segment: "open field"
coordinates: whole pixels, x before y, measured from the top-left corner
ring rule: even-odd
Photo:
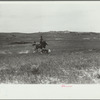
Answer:
[[[69,84],[95,84],[100,83],[100,35],[96,33],[73,33],[75,32],[69,33],[52,33],[46,32],[48,33],[38,33],[30,34],[10,33],[0,33],[0,83],[4,83],[25,84],[60,84],[64,83]],[[33,41],[35,41],[39,42],[39,39],[41,35],[42,35],[45,40],[46,40],[48,44],[47,48],[51,49],[52,53],[48,54],[33,53],[34,49],[32,45]]]

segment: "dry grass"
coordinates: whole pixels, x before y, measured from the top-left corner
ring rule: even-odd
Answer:
[[[79,52],[77,53],[73,53],[67,54],[69,53],[64,53],[61,55],[38,55],[32,54],[14,55],[5,55],[0,56],[0,83],[6,83],[25,84],[62,84],[62,83],[69,84],[87,84],[96,83],[100,83],[100,54],[98,53],[83,53]]]

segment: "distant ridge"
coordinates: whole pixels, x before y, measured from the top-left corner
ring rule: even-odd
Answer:
[[[100,32],[83,32],[71,31],[65,30],[67,31],[53,31],[41,32],[35,32],[31,33],[19,32],[0,32],[0,34],[30,34],[43,33],[70,33],[83,34],[87,34],[88,33],[95,34]]]

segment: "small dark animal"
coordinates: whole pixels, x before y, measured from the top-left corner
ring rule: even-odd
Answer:
[[[47,53],[47,54],[51,52],[51,50],[49,49],[43,49],[42,48],[41,53]]]

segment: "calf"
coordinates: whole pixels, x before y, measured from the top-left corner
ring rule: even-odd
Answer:
[[[51,50],[49,49],[43,49],[42,48],[41,53],[47,53],[47,54],[51,52]]]

